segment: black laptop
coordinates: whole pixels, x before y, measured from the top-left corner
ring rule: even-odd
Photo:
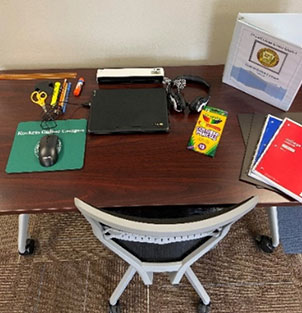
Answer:
[[[125,88],[121,89],[103,89],[95,90],[92,95],[88,125],[88,132],[92,134],[132,133],[142,132],[144,133],[165,132],[169,132],[169,126],[167,100],[166,93],[164,88]]]

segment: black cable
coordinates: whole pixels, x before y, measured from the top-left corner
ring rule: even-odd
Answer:
[[[76,105],[80,105],[84,107],[90,107],[91,103],[90,102],[86,103],[80,103],[82,104],[78,103],[67,102],[67,104]]]
[[[59,117],[63,115],[62,108],[59,106],[54,106],[50,108],[47,111],[42,113],[40,126],[41,126],[42,129],[48,130],[57,127],[57,125],[56,121]],[[90,102],[86,103],[77,103],[67,102],[66,104],[82,106],[83,107],[90,107]]]

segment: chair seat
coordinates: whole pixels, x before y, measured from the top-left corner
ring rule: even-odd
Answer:
[[[148,223],[161,224],[171,224],[184,223],[198,221],[214,217],[227,212],[233,209],[237,205],[231,204],[227,204],[222,206],[208,205],[162,205],[131,207],[120,207],[100,208],[101,211],[105,212],[118,217],[125,218],[129,220]]]

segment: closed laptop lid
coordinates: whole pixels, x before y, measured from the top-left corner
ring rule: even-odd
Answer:
[[[94,134],[126,133],[145,132],[167,132],[169,128],[168,113],[166,93],[164,88],[127,88],[125,89],[100,89],[93,92],[88,123],[88,132]]]

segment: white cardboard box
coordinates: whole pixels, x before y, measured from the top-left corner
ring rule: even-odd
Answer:
[[[223,82],[241,90],[266,102],[285,111],[289,109],[292,102],[302,83],[302,14],[280,13],[265,14],[259,13],[239,13],[236,23],[230,48],[223,76]]]

